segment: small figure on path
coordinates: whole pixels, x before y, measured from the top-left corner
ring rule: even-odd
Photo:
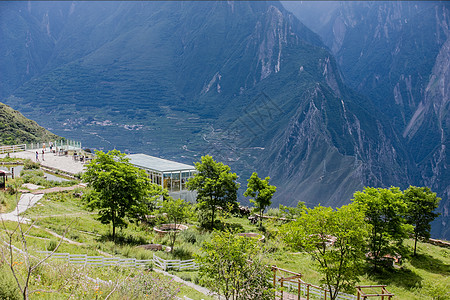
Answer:
[[[52,152],[53,144],[51,141],[49,144],[50,152]]]
[[[36,153],[36,161],[39,161],[38,155],[39,155],[37,150]]]
[[[46,148],[46,146],[44,142],[43,145],[43,150],[42,151],[44,152]]]
[[[44,161],[44,148],[42,151],[42,161]]]

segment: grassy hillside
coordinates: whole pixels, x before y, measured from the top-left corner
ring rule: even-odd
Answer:
[[[21,113],[2,103],[0,103],[0,145],[11,145],[25,143],[41,142],[50,140],[61,139],[57,135],[53,134],[44,128],[38,125],[36,122],[26,118]]]

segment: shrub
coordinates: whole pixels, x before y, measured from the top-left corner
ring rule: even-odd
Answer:
[[[24,164],[23,170],[33,170],[40,169],[40,163],[34,162],[30,160],[26,160]]]
[[[57,241],[52,239],[53,240],[50,240],[46,247],[47,251],[51,251],[55,250],[58,244],[58,242]]]
[[[183,231],[179,234],[181,239],[189,243],[194,244],[196,243],[198,238],[198,234],[196,231],[187,229]]]
[[[268,210],[266,214],[267,216],[282,217],[283,215],[283,213],[277,208],[272,208],[268,209]]]
[[[0,299],[10,300],[21,299],[21,297],[15,281],[12,275],[10,270],[8,269],[6,264],[0,264]]]

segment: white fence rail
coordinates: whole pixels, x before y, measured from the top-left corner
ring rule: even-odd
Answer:
[[[198,264],[195,263],[193,259],[187,260],[166,260],[162,259],[154,254],[153,255],[153,260],[154,266],[159,268],[165,271],[169,269],[175,269],[179,271],[184,270],[188,270],[197,269],[199,268]]]
[[[8,153],[12,153],[17,152],[26,151],[27,147],[27,145],[25,144],[21,144],[19,145],[12,145],[0,146],[0,154]]]
[[[152,260],[140,260],[133,258],[103,257],[105,256],[89,256],[85,254],[56,253],[55,253],[53,253],[52,258],[65,260],[72,264],[76,264],[92,266],[114,266],[116,265],[124,267],[142,267],[144,268],[153,265],[165,271],[169,269],[174,269],[179,271],[184,270],[193,270],[198,269],[198,266],[193,259],[189,260],[165,260],[159,257],[154,254]],[[51,253],[50,251],[38,251],[38,253],[47,254],[47,255]]]
[[[133,258],[103,257],[105,256],[88,256],[85,254],[54,253],[51,258],[66,260],[72,264],[76,264],[92,266],[116,266],[142,268],[148,268],[153,262],[153,260],[140,260]],[[37,251],[40,253],[50,255],[50,251]]]

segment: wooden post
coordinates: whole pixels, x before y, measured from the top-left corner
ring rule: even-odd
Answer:
[[[281,285],[280,283],[281,287],[281,295],[280,299],[284,299],[284,295],[283,286],[284,281],[282,279],[281,281]]]
[[[310,298],[309,295],[310,297],[310,286],[311,285],[307,284],[307,300],[311,299]]]
[[[272,268],[273,273],[274,271],[273,279],[274,295],[274,299],[276,299],[276,271],[277,273],[276,265],[273,265]]]
[[[298,300],[302,299],[300,298],[301,294],[301,282],[298,278]]]

